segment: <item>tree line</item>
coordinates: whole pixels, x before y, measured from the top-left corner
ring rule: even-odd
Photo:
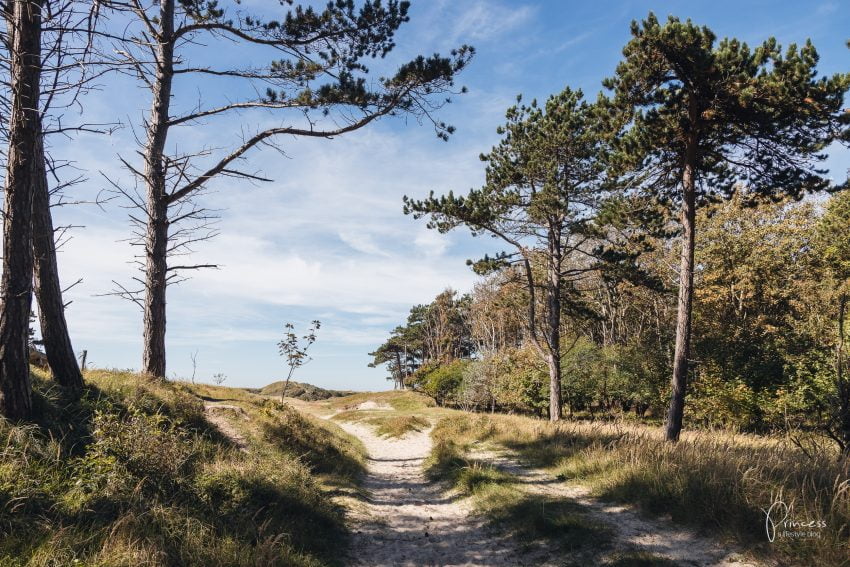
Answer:
[[[476,357],[437,358],[418,335],[429,330],[414,315],[375,352],[375,363],[389,362],[393,372],[443,399],[484,383],[490,405],[538,411],[544,405],[551,421],[560,420],[565,399],[569,410],[627,408],[658,413],[661,392],[669,393],[665,419],[667,440],[679,439],[688,384],[748,400],[752,411],[737,414],[749,428],[770,424],[758,399],[763,395],[801,396],[831,415],[820,422],[845,451],[850,447],[850,402],[845,368],[846,252],[840,216],[847,206],[844,194],[819,207],[797,204],[805,195],[821,195],[848,187],[832,181],[821,165],[828,145],[848,141],[848,111],[843,108],[850,75],[817,76],[818,53],[810,41],[783,50],[773,37],[753,48],[736,39],[718,39],[710,29],[671,16],[663,23],[653,15],[631,25],[631,38],[612,77],[602,82],[607,91],[591,102],[569,86],[543,103],[521,101],[508,109],[499,144],[481,158],[485,165],[486,183],[461,196],[451,192],[420,199],[405,197],[404,213],[428,220],[428,227],[444,233],[460,227],[498,239],[506,249],[469,264],[488,280],[455,306],[469,344],[476,345]],[[531,380],[522,387],[504,387],[509,403],[495,395],[494,375],[508,381]],[[776,230],[769,254],[760,231]],[[788,287],[782,302],[772,295],[781,281]],[[789,340],[790,330],[803,332],[808,343]],[[805,210],[811,215],[809,228],[796,224]],[[713,292],[716,311],[701,311]],[[797,279],[786,278],[792,266],[802,266]],[[548,380],[540,384],[539,364],[545,365]],[[814,296],[824,300],[820,307],[806,303]],[[659,377],[671,370],[669,389]],[[401,348],[409,362],[391,356]],[[692,391],[694,404],[700,403],[702,392]],[[731,399],[719,405],[735,411]],[[546,403],[534,397],[544,391]],[[697,225],[707,232],[698,238]]]
[[[409,2],[394,0],[335,0],[320,8],[283,3],[278,20],[253,16],[235,2],[192,0],[58,2],[51,0],[12,0],[3,3],[0,115],[3,139],[4,194],[2,279],[0,295],[0,414],[12,419],[29,419],[33,412],[28,357],[29,322],[35,294],[46,355],[53,377],[71,397],[82,393],[83,381],[67,328],[56,256],[57,229],[51,217],[51,206],[74,201],[74,184],[82,179],[63,172],[62,145],[49,142],[81,132],[106,132],[123,125],[135,128],[136,152],[117,158],[133,180],[129,186],[124,180],[107,178],[109,191],[128,209],[138,274],[131,284],[116,282],[112,294],[135,302],[143,318],[142,372],[153,377],[165,377],[166,290],[193,270],[215,267],[185,260],[195,245],[216,235],[215,214],[198,199],[215,179],[241,183],[271,182],[248,164],[249,155],[261,148],[282,152],[282,138],[336,138],[387,116],[412,115],[433,126],[436,135],[445,141],[455,129],[437,118],[450,94],[464,91],[453,83],[475,53],[471,47],[461,45],[449,55],[416,56],[379,79],[369,74],[368,61],[384,58],[395,48],[395,32],[409,20]],[[89,125],[80,111],[74,124],[67,123],[70,109],[85,108],[86,95],[120,77],[132,79],[146,94],[150,106],[138,124]],[[245,124],[241,133],[230,137],[215,124],[225,118],[249,110],[265,110],[277,125],[266,128]],[[219,79],[228,103],[208,104],[180,87]],[[206,129],[215,139],[216,148],[175,141],[183,128]],[[209,54],[222,45],[247,51],[242,64],[230,66]],[[112,100],[116,118],[124,113],[119,100]]]

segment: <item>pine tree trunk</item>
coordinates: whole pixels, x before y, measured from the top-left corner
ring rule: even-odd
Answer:
[[[37,182],[34,186],[33,207],[32,213],[35,293],[39,308],[40,328],[47,358],[54,380],[71,392],[79,392],[83,385],[82,376],[74,353],[67,326],[58,269],[54,237],[54,230],[50,207],[47,174],[44,164],[44,155],[43,144],[39,138],[37,162],[40,166]]]
[[[11,10],[11,20],[7,26],[11,34],[10,72],[11,108],[8,133],[9,143],[7,158],[3,227],[4,234],[2,279],[0,283],[0,298],[2,305],[0,312],[0,413],[11,419],[25,419],[31,416],[32,407],[28,344],[29,320],[31,312],[33,263],[32,252],[32,212],[34,180],[39,170],[37,150],[40,144],[39,109],[41,62],[41,0],[16,0]]]
[[[550,384],[549,420],[553,422],[560,420],[562,415],[560,386],[561,382],[561,367],[558,359],[554,353],[547,359],[547,365],[549,370]]]
[[[396,364],[397,376],[394,382],[394,389],[403,389],[403,383],[404,379],[402,366],[401,357],[400,353],[396,350],[395,354],[396,360]]]
[[[142,371],[147,375],[164,378],[166,374],[166,353],[165,348],[168,233],[168,205],[163,155],[165,144],[167,138],[173,75],[174,0],[160,0],[160,17],[161,35],[157,44],[157,71],[152,90],[153,99],[151,113],[148,121],[147,140],[145,151],[145,178],[147,186],[147,196],[148,220],[145,245],[146,256]]]
[[[838,399],[840,438],[842,439],[844,456],[850,457],[850,382],[846,375],[844,345],[845,347],[845,327],[846,309],[848,302],[847,292],[842,292],[839,297],[838,326],[838,339],[836,347],[836,380]]]
[[[671,386],[671,397],[666,426],[666,440],[671,441],[678,441],[682,427],[685,399],[689,366],[693,292],[694,256],[696,222],[695,213],[696,203],[695,178],[696,148],[697,140],[696,133],[692,130],[688,138],[688,146],[686,152],[686,161],[682,177],[683,195],[681,216],[682,232],[682,244],[680,264],[677,321],[673,371]],[[696,119],[693,102],[691,106],[692,129],[695,129]]]
[[[143,353],[142,372],[148,376],[162,378],[166,377],[166,360],[165,341],[166,319],[167,255],[168,236],[167,207],[163,199],[160,199],[153,208],[149,218],[146,239],[146,250],[145,287],[143,331]]]
[[[548,240],[549,252],[547,282],[546,290],[547,316],[546,342],[548,347],[547,364],[549,370],[550,384],[549,417],[552,422],[560,420],[562,413],[561,386],[561,369],[560,334],[561,312],[561,296],[562,278],[560,273],[562,260],[560,231],[550,227]]]

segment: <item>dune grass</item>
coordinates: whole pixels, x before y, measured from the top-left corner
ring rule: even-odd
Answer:
[[[506,530],[529,547],[542,542],[579,561],[579,564],[596,561],[607,550],[612,534],[610,528],[592,520],[582,507],[572,502],[529,493],[524,489],[519,478],[488,463],[466,457],[471,444],[478,440],[467,430],[460,436],[455,435],[461,425],[471,423],[466,415],[460,414],[440,421],[432,432],[433,448],[424,465],[426,474],[433,479],[447,482],[458,494],[470,497],[474,510],[484,515],[495,525]]]
[[[850,462],[837,460],[837,454],[828,449],[807,454],[783,439],[718,432],[689,432],[675,445],[664,442],[661,429],[636,425],[563,422],[555,425],[538,420],[516,416],[463,414],[458,412],[440,421],[434,431],[435,453],[430,466],[446,477],[446,468],[469,466],[463,458],[464,448],[476,442],[489,442],[508,448],[529,464],[547,469],[566,482],[578,482],[590,486],[595,496],[608,500],[633,504],[649,513],[668,516],[675,522],[699,528],[734,541],[761,556],[792,565],[850,565]],[[779,498],[791,507],[793,519],[800,521],[819,520],[827,523],[817,537],[778,537],[772,544],[767,541],[764,510]]]
[[[95,371],[86,373],[87,389],[81,401],[66,400],[58,388],[36,371],[34,376],[36,423],[21,425],[0,421],[0,564],[37,566],[60,565],[194,565],[227,566],[271,565],[314,566],[339,564],[347,535],[341,506],[331,496],[333,490],[354,490],[364,462],[363,449],[347,436],[283,405],[237,389],[200,386],[151,380],[127,372]],[[204,402],[224,400],[243,410],[233,417],[234,426],[244,431],[248,446],[244,452],[207,420]]]
[[[338,410],[355,410],[361,403],[372,401],[380,405],[386,405],[396,411],[405,412],[412,412],[437,406],[433,399],[423,394],[411,391],[394,390],[382,392],[362,392],[347,396],[332,398],[325,402],[326,407]]]
[[[421,431],[430,425],[429,421],[421,417],[413,415],[401,415],[397,416],[381,416],[368,419],[367,422],[373,425],[377,426],[376,431],[378,435],[393,438],[400,438],[410,432],[416,431],[417,432]]]

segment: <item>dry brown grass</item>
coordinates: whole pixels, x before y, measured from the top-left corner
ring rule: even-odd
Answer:
[[[731,539],[761,555],[792,565],[850,565],[850,462],[837,460],[837,454],[828,447],[808,454],[784,439],[722,432],[689,432],[675,445],[664,442],[661,428],[619,423],[564,422],[555,424],[517,416],[465,414],[458,412],[442,420],[435,431],[438,437],[460,446],[481,441],[504,446],[535,466],[546,468],[565,481],[587,483],[597,497],[610,500],[631,503],[648,512],[672,517],[674,522],[700,527]],[[819,530],[820,537],[802,538],[779,537],[772,543],[767,542],[764,510],[779,498],[791,507],[793,520],[823,520],[828,527]]]

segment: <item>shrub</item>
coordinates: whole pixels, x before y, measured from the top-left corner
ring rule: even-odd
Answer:
[[[446,364],[440,365],[433,369],[425,372],[421,383],[421,387],[424,392],[433,397],[437,404],[442,406],[456,402],[461,385],[463,381],[464,372],[471,363],[471,360],[457,359]]]

